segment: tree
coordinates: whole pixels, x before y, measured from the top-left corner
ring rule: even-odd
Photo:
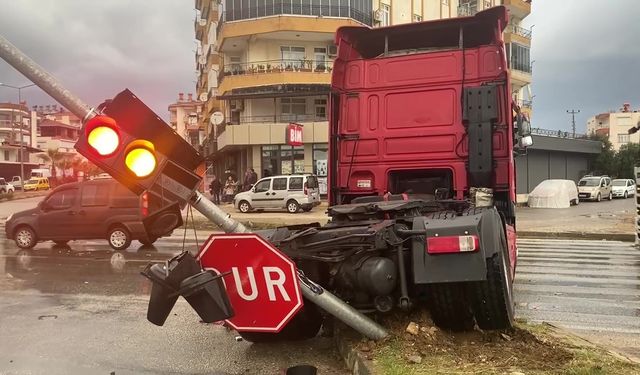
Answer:
[[[618,178],[629,178],[634,179],[634,167],[639,160],[640,162],[640,145],[635,143],[629,143],[621,146],[619,150],[615,156],[615,172],[613,175]]]
[[[56,166],[59,161],[64,157],[64,154],[60,152],[56,149],[48,149],[46,153],[36,155],[46,163],[50,163],[51,169],[52,179],[55,180],[56,178]]]
[[[596,134],[589,135],[589,139],[601,142],[603,147],[601,152],[596,158],[593,163],[592,169],[594,173],[598,174],[615,175],[616,168],[615,161],[615,157],[616,155],[613,149],[612,145],[607,136]]]

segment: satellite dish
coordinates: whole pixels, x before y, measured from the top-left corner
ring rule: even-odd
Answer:
[[[224,116],[222,112],[218,111],[217,111],[213,113],[210,118],[210,122],[214,125],[218,125],[222,123],[224,120]]]

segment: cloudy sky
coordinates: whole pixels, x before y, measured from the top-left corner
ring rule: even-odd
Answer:
[[[0,15],[0,33],[33,58],[89,104],[94,105],[128,87],[165,119],[168,115],[167,105],[176,99],[178,92],[194,92],[196,78],[194,60],[195,41],[193,33],[194,5],[193,0],[119,0],[97,1],[75,0],[12,0],[11,7],[4,6]],[[533,13],[525,20],[528,25],[533,25],[534,36],[532,45],[534,110],[533,126],[552,129],[570,129],[570,118],[566,109],[580,109],[577,119],[578,131],[584,131],[587,118],[602,111],[619,108],[623,102],[630,102],[634,109],[640,109],[640,74],[638,70],[640,50],[636,35],[640,35],[640,21],[635,17],[638,0],[533,0]],[[0,60],[0,82],[17,86],[27,84],[27,80],[5,63]],[[23,92],[30,105],[54,104],[52,100],[36,88],[27,88]],[[0,101],[15,100],[16,91],[0,87]]]

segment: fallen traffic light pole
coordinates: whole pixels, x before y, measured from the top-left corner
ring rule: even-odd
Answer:
[[[0,56],[12,66],[71,112],[83,120],[83,128],[94,118],[102,115],[102,111],[87,105],[79,98],[66,89],[51,75],[3,37],[0,35]],[[299,272],[299,285],[305,297],[336,318],[371,339],[378,340],[387,336],[385,329],[365,315],[360,312]],[[186,197],[184,186],[177,186],[172,190],[166,189],[184,200],[227,233],[248,233],[249,231],[243,224],[233,219],[225,212],[191,186],[185,190],[191,193]],[[178,169],[175,176],[185,176],[185,172]],[[181,139],[176,133],[172,131],[176,140]],[[115,171],[107,170],[114,178]],[[150,131],[165,130],[161,128],[155,128]],[[188,172],[185,178],[191,182]],[[151,189],[157,186],[150,182]],[[82,129],[81,135],[85,133],[86,129]],[[126,185],[135,191],[135,187]],[[168,179],[175,184],[175,179]],[[170,129],[167,124],[166,129]],[[82,153],[82,149],[77,148]],[[165,188],[163,184],[163,194]]]

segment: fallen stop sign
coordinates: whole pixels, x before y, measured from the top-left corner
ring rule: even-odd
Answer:
[[[223,279],[235,316],[227,320],[228,324],[238,331],[257,332],[279,332],[303,305],[295,263],[271,244],[255,234],[215,234],[210,236],[201,249],[198,258],[202,267],[221,273],[230,272]]]

